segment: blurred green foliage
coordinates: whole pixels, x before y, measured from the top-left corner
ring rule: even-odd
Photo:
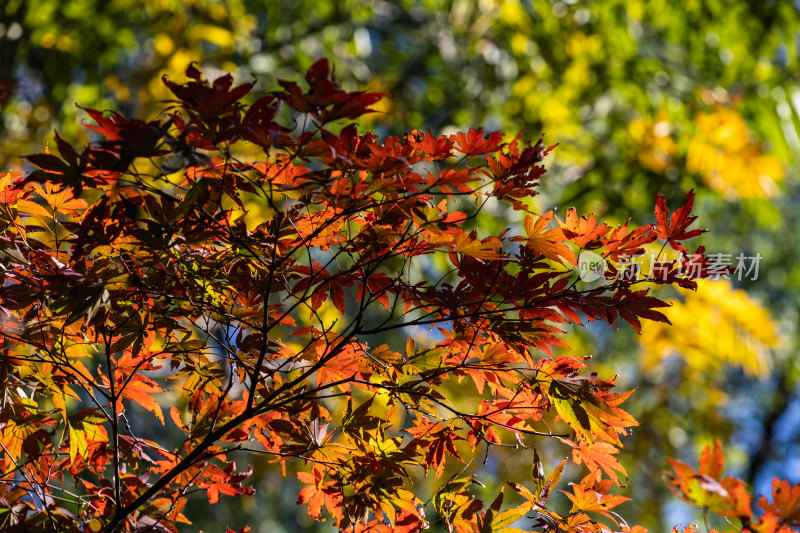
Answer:
[[[189,61],[200,61],[206,75],[232,70],[241,81],[256,77],[262,89],[274,89],[276,78],[297,78],[315,59],[325,56],[334,61],[338,78],[346,88],[366,87],[393,95],[363,126],[384,134],[416,128],[445,132],[472,127],[521,131],[530,139],[545,133],[548,143],[558,143],[535,205],[543,211],[556,206],[641,222],[650,221],[655,194],[662,193],[676,204],[691,187],[697,189],[701,224],[713,230],[704,238],[710,252],[762,254],[759,279],[735,284],[763,302],[777,324],[775,347],[765,347],[770,372],[759,379],[731,363],[699,371],[689,358],[672,357],[646,369],[633,335],[607,335],[585,329],[572,334],[573,352],[596,354],[596,364],[638,390],[628,405],[642,425],[626,444],[622,459],[631,480],[627,518],[659,532],[694,517],[669,497],[659,475],[668,456],[692,456],[715,433],[739,446],[730,466],[760,488],[776,472],[800,482],[797,416],[799,405],[797,364],[800,275],[800,190],[796,181],[800,148],[800,19],[798,2],[729,0],[597,0],[593,1],[485,0],[229,0],[7,0],[0,5],[0,168],[26,168],[20,155],[39,152],[56,128],[75,141],[87,135],[78,123],[85,115],[75,104],[151,116],[167,96],[160,76],[181,78]],[[285,480],[265,464],[256,464],[257,495],[208,509],[198,500],[196,526],[210,530],[251,524],[254,531],[311,530],[293,505],[291,472]],[[507,213],[493,213],[479,222],[492,231],[521,222]],[[694,333],[674,341],[673,352],[686,354]],[[507,463],[486,466],[501,472],[522,468],[510,453]],[[714,313],[712,305],[680,307],[687,313]],[[744,305],[739,320],[753,320],[758,313]],[[754,341],[745,332],[730,341],[744,346]]]

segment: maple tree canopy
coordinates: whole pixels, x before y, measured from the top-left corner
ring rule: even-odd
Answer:
[[[562,345],[560,324],[625,321],[638,331],[641,319],[665,322],[664,302],[648,293],[652,282],[692,289],[706,266],[702,248],[690,255],[682,242],[702,232],[690,229],[693,194],[674,212],[658,197],[653,225],[613,227],[569,209],[563,219],[530,208],[549,148],[477,129],[444,137],[418,131],[381,140],[352,123],[384,95],[341,90],[324,59],[306,73],[305,88],[293,82],[246,105],[253,82],[235,86],[229,74],[208,83],[192,64],[185,83],[163,80],[174,95],[164,120],[147,122],[87,108],[99,140],[79,150],[56,134],[54,152],[27,156],[37,169],[25,175],[5,172],[0,179],[2,357],[0,367],[3,384],[0,522],[4,531],[174,531],[192,519],[184,514],[187,490],[204,490],[211,505],[224,496],[254,493],[235,464],[252,451],[301,466],[299,501],[313,518],[332,520],[341,531],[416,532],[436,522],[456,532],[514,531],[523,522],[532,531],[636,531],[612,509],[627,500],[611,490],[627,476],[617,457],[624,435],[638,423],[622,408],[629,394],[588,369],[588,357],[552,356],[551,347]],[[677,496],[739,521],[758,533],[786,531],[800,520],[800,488],[776,481],[773,501],[758,500],[764,515],[755,517],[743,483],[722,476],[722,452],[718,443],[702,455],[699,473],[679,461],[668,479]],[[510,446],[530,455],[530,482],[507,484],[521,503],[504,506],[502,491],[488,505],[472,496],[472,460]],[[653,279],[621,275],[624,261],[655,241],[684,253]],[[500,203],[514,208],[525,224],[491,236],[475,224],[482,211]],[[544,465],[536,445],[553,440],[584,470],[581,482],[559,485],[566,462]],[[575,266],[586,249],[608,261],[606,277],[590,285],[579,280]],[[552,507],[557,487],[573,506],[559,513]],[[440,479],[433,494],[413,481],[424,475]]]

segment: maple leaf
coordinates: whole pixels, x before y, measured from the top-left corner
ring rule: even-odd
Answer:
[[[349,92],[343,91],[339,86],[334,77],[327,59],[323,58],[311,65],[306,74],[305,79],[309,86],[309,90],[305,94],[295,82],[278,81],[285,91],[274,93],[278,98],[297,111],[310,113],[321,123],[332,121],[342,118],[354,119],[364,114],[373,111],[368,107],[387,95],[380,93],[361,92],[363,91]],[[330,110],[324,109],[331,105],[335,106]]]
[[[686,230],[698,217],[694,215],[690,215],[694,200],[694,192],[690,191],[687,195],[687,202],[670,215],[664,198],[660,193],[658,196],[655,209],[655,214],[657,222],[654,226],[655,233],[658,238],[667,240],[671,247],[677,251],[686,252],[686,249],[679,241],[691,238],[701,234],[708,230],[698,229],[687,231]]]
[[[542,387],[561,418],[586,439],[592,441],[599,439],[621,447],[618,433],[624,433],[627,427],[639,425],[632,416],[619,407],[633,392],[621,393],[609,393],[611,382],[604,382],[583,376],[550,377],[541,382]],[[543,372],[557,375],[550,365],[542,365]]]
[[[606,238],[601,239],[603,246],[607,251],[602,255],[606,258],[612,261],[619,261],[624,258],[637,256],[645,252],[643,246],[654,241],[657,236],[650,226],[644,226],[628,231],[629,225],[627,221],[624,225],[618,227]]]
[[[575,208],[569,208],[564,222],[559,221],[564,235],[567,239],[580,248],[588,250],[596,249],[602,245],[602,238],[612,229],[604,223],[598,225],[595,216],[592,214],[588,216],[584,215],[578,218]]]
[[[246,472],[234,473],[236,468],[235,463],[231,462],[226,465],[224,469],[216,465],[212,464],[206,465],[203,471],[202,478],[197,482],[197,486],[202,489],[206,489],[209,504],[214,504],[218,503],[220,494],[232,496],[236,496],[240,494],[254,494],[254,489],[250,487],[244,487],[240,483],[252,474],[252,466]]]
[[[116,112],[108,112],[109,118],[102,112],[94,109],[78,106],[89,114],[96,124],[85,124],[86,128],[94,131],[104,136],[106,140],[99,143],[99,149],[86,151],[86,157],[90,160],[92,168],[99,168],[105,170],[122,171],[135,159],[139,157],[147,157],[155,153],[163,153],[157,146],[158,142],[166,135],[164,129],[157,121],[145,122],[138,120],[129,120]]]
[[[66,423],[66,432],[68,436],[68,445],[70,462],[75,463],[77,457],[81,456],[84,460],[88,458],[89,449],[91,444],[96,442],[103,443],[108,442],[108,436],[106,430],[101,424],[106,422],[106,417],[101,414],[98,409],[85,409],[69,417]]]
[[[359,300],[363,300],[367,294],[383,306],[386,310],[390,309],[389,293],[388,292],[393,283],[392,279],[382,273],[376,273],[366,279],[366,282],[359,283],[357,290]]]
[[[700,456],[698,471],[700,475],[707,476],[717,480],[721,479],[724,469],[725,458],[722,450],[722,446],[718,438],[714,438],[713,449],[710,445],[705,446]]]
[[[195,116],[202,121],[212,121],[238,113],[237,101],[251,90],[254,85],[255,81],[232,88],[234,78],[229,74],[219,77],[210,85],[202,78],[200,73],[191,63],[186,71],[186,76],[195,80],[184,85],[173,83],[164,75],[163,82],[177,98],[179,102]]]
[[[456,237],[453,247],[453,252],[480,259],[498,259],[501,246],[501,242],[498,238],[490,237],[483,239],[477,239],[476,232],[467,233],[465,231]]]
[[[632,326],[637,333],[641,333],[641,325],[639,318],[644,318],[658,322],[670,323],[669,319],[661,312],[654,309],[664,307],[669,307],[669,304],[657,298],[651,296],[647,296],[648,290],[634,291],[621,290],[614,295],[613,302],[614,304],[611,316],[617,313]],[[613,319],[609,322],[613,323]]]
[[[767,500],[765,496],[760,497],[758,503],[759,507],[776,517],[790,526],[800,527],[800,484],[791,485],[786,479],[781,480],[774,479],[772,485],[772,504]]]
[[[627,497],[616,495],[603,494],[591,489],[587,489],[578,484],[571,484],[572,493],[564,492],[573,504],[570,513],[583,512],[594,512],[602,515],[612,520],[618,525],[617,519],[609,511],[609,510],[626,501],[631,501]]]
[[[525,242],[525,246],[534,253],[563,264],[563,260],[567,260],[571,264],[576,265],[577,261],[572,250],[563,243],[567,239],[563,229],[559,228],[548,228],[549,223],[553,220],[553,210],[547,213],[538,217],[535,222],[532,216],[527,215],[525,221],[526,238],[516,237],[512,240],[519,242]]]
[[[742,481],[732,477],[722,477],[724,458],[719,440],[715,439],[713,448],[708,444],[701,453],[698,472],[683,462],[672,459],[667,460],[673,468],[673,472],[663,472],[662,476],[669,482],[668,487],[677,497],[691,504],[711,509],[715,513],[726,516],[743,518],[749,520],[752,515],[749,496]]]
[[[454,442],[461,439],[446,426],[439,422],[423,419],[415,421],[414,427],[404,430],[415,437],[408,446],[419,447],[425,450],[425,466],[427,471],[428,464],[433,467],[438,478],[443,474],[446,459],[451,456],[460,459]]]
[[[24,156],[29,161],[40,168],[26,177],[26,183],[38,179],[66,186],[72,188],[75,197],[80,197],[85,181],[91,185],[92,181],[86,174],[87,161],[68,143],[56,131],[55,139],[61,158],[51,154],[49,152]]]
[[[298,498],[298,504],[308,504],[310,516],[316,519],[320,516],[323,507],[335,515],[342,501],[342,495],[336,490],[334,481],[323,481],[325,474],[322,468],[314,467],[311,473],[305,472],[298,472],[297,476],[300,481],[306,485],[300,492]]]
[[[478,512],[483,508],[483,502],[472,497],[468,490],[471,485],[479,483],[473,477],[452,479],[438,490],[433,500],[434,507],[438,513],[446,519],[449,529],[455,529],[458,533],[474,531],[477,525]]]
[[[418,131],[413,131],[409,133],[409,145],[415,149],[423,152],[433,160],[436,161],[448,158],[452,155],[453,144],[449,137],[445,136],[434,137],[429,130],[425,135]]]
[[[30,190],[26,190],[21,186],[24,181],[24,174],[8,171],[10,172],[0,172],[0,203],[7,205],[14,205],[19,199],[23,199],[27,197],[31,194]]]
[[[22,455],[24,447],[35,441],[43,436],[44,431],[38,417],[27,417],[19,421],[9,420],[2,429],[2,442],[4,452],[10,456],[13,461],[18,461]]]
[[[624,468],[614,456],[619,453],[619,449],[611,444],[604,442],[589,442],[584,439],[579,439],[577,444],[568,441],[568,445],[573,446],[573,461],[577,464],[585,463],[590,472],[583,480],[583,482],[600,480],[603,471],[613,483],[620,483],[617,473],[618,472],[627,477],[627,473]]]
[[[117,391],[121,398],[126,398],[132,400],[154,414],[163,426],[164,420],[161,408],[152,395],[154,393],[160,393],[164,391],[150,379],[141,375],[133,375],[130,380],[123,384],[119,383]],[[117,408],[118,412],[122,412],[121,400],[119,400]]]
[[[471,157],[496,152],[498,149],[503,137],[502,133],[498,132],[493,132],[488,134],[484,134],[483,130],[471,128],[466,134],[460,132],[450,136],[450,140],[457,151],[462,153],[466,156]]]

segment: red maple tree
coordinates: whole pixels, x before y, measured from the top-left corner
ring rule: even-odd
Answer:
[[[658,280],[619,276],[621,262],[658,239],[684,252],[682,241],[701,232],[690,230],[692,197],[672,215],[659,197],[653,226],[615,228],[569,209],[563,222],[530,208],[549,148],[477,129],[448,136],[417,131],[381,140],[352,123],[384,95],[341,90],[323,59],[308,70],[305,89],[292,81],[247,105],[253,83],[235,86],[230,75],[209,82],[191,65],[184,84],[164,79],[174,95],[165,119],[148,122],[88,109],[99,140],[79,150],[56,134],[57,152],[28,156],[37,169],[25,175],[6,173],[0,179],[2,357],[0,524],[5,531],[178,531],[190,488],[206,491],[209,503],[252,491],[234,460],[251,452],[301,464],[299,501],[316,520],[331,519],[340,530],[415,532],[438,520],[454,532],[512,531],[527,515],[530,531],[635,531],[612,510],[627,499],[610,492],[626,473],[616,458],[624,435],[638,423],[621,407],[630,394],[588,370],[588,357],[552,356],[551,347],[563,345],[562,324],[601,321],[614,326],[622,319],[638,331],[641,319],[664,321],[664,302],[648,293],[649,282],[694,287],[681,261],[670,262]],[[798,488],[776,482],[774,502],[758,501],[766,514],[756,522],[741,482],[721,480],[720,450],[705,453],[699,474],[678,462],[670,482],[678,497],[741,521],[751,532],[783,532],[798,520]],[[507,446],[530,450],[533,475],[529,484],[509,483],[524,503],[504,507],[502,491],[488,506],[471,494],[474,475],[443,476],[447,468]],[[586,471],[582,482],[559,486],[565,462],[545,468],[535,447],[546,439],[558,441]],[[525,217],[524,227],[489,236],[475,223],[490,203],[508,205]],[[581,251],[599,253],[610,265],[603,279],[592,285],[581,282],[574,269]],[[154,420],[183,434],[179,445],[146,430]],[[422,473],[442,479],[433,495],[412,483]],[[559,515],[549,501],[559,487],[573,507]],[[410,332],[432,330],[425,341]],[[702,250],[691,259],[703,265]]]

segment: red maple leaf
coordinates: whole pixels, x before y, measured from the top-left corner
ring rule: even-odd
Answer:
[[[692,189],[687,195],[687,202],[670,215],[664,197],[659,193],[656,204],[655,212],[657,223],[654,227],[655,232],[658,238],[666,239],[674,250],[686,252],[686,248],[678,241],[694,237],[708,231],[703,229],[697,229],[689,231],[685,231],[687,227],[693,223],[697,216],[690,214],[694,200],[694,193]]]

